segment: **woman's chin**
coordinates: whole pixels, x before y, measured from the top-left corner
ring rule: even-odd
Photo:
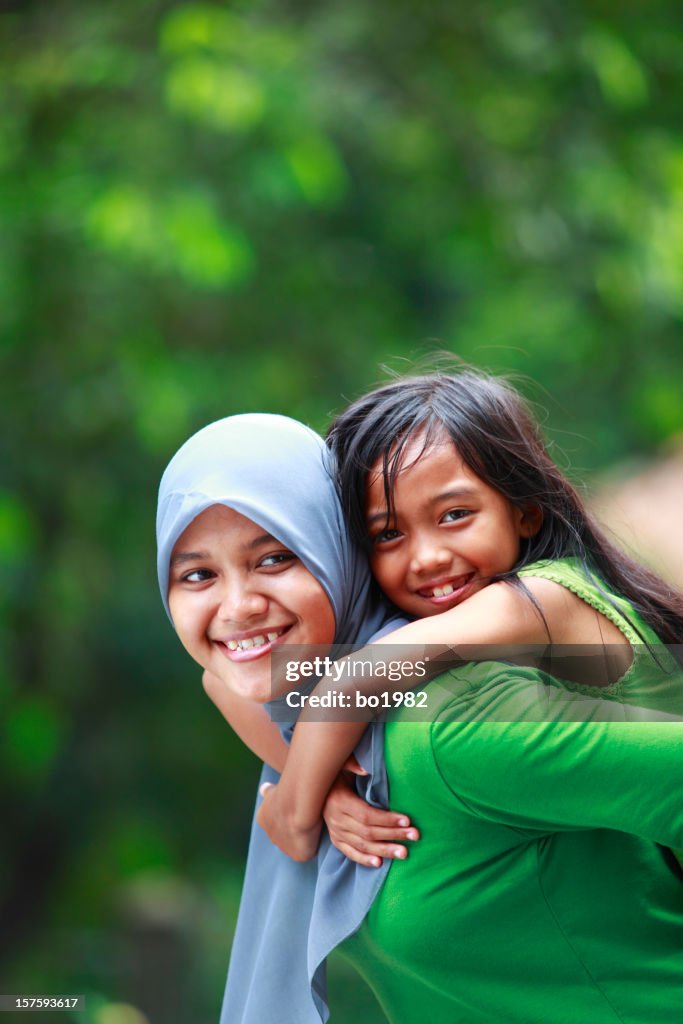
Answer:
[[[210,671],[220,678],[229,691],[241,699],[261,703],[267,702],[272,698],[271,657],[272,644],[268,643],[246,650],[230,650],[224,643],[213,643]]]
[[[270,658],[266,658],[265,662],[261,660],[229,665],[223,664],[217,673],[229,691],[239,698],[262,704],[272,699],[274,695],[270,667]]]

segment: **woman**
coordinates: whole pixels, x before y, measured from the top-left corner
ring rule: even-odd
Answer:
[[[207,684],[221,709],[259,756],[280,768],[284,757],[277,728],[256,706],[270,696],[270,650],[283,641],[321,644],[365,642],[400,623],[372,595],[366,562],[349,542],[322,440],[312,431],[287,417],[249,414],[224,419],[201,430],[183,445],[168,465],[160,485],[157,524],[159,586],[166,610],[190,654],[213,676]],[[255,825],[251,835],[244,887],[221,1018],[222,1024],[317,1024],[326,1018],[324,959],[329,952],[360,925],[391,863],[372,871],[350,862],[324,837],[316,860],[302,866],[287,859]],[[364,798],[376,805],[387,806],[381,731],[376,727],[356,753],[369,774],[359,781]],[[218,610],[210,606],[221,579],[234,581]],[[277,781],[277,773],[265,765],[261,781]],[[395,834],[404,838],[409,830],[405,826]],[[248,723],[249,707],[258,716]]]

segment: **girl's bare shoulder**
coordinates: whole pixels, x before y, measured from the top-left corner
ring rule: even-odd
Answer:
[[[528,576],[524,577],[524,588],[514,588],[529,602],[529,593],[537,603],[545,618],[552,642],[558,644],[610,644],[629,645],[629,641],[617,625],[568,588],[557,582],[539,577]]]

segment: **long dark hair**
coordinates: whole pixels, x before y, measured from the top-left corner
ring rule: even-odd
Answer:
[[[342,502],[353,536],[367,549],[368,540],[364,514],[367,473],[381,458],[387,507],[391,511],[394,485],[406,444],[417,434],[423,436],[425,449],[446,432],[463,460],[481,480],[493,487],[518,507],[536,506],[542,510],[542,523],[538,532],[521,545],[519,559],[509,572],[495,578],[515,581],[517,571],[534,562],[574,556],[579,559],[589,577],[627,599],[664,644],[683,644],[683,595],[616,547],[588,512],[580,496],[548,454],[538,426],[522,396],[505,380],[464,365],[454,373],[437,372],[397,379],[357,399],[333,420],[326,438],[335,455]]]

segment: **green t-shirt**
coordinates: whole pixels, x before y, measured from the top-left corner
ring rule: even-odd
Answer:
[[[683,846],[683,722],[665,720],[668,713],[683,716],[683,684],[680,668],[660,645],[653,651],[641,642],[658,645],[657,638],[622,599],[605,595],[572,560],[530,566],[519,575],[546,576],[573,590],[617,624],[635,646],[632,667],[614,685],[599,689],[563,682],[539,670],[492,662],[460,667],[429,684],[431,721],[412,722],[399,715],[386,726],[386,755],[392,806],[408,814],[422,832],[405,862],[395,861],[362,927],[342,948],[372,987],[392,1024],[572,1024],[646,1024],[683,1020],[683,890],[681,871],[668,847]],[[643,713],[635,704],[663,714]]]

